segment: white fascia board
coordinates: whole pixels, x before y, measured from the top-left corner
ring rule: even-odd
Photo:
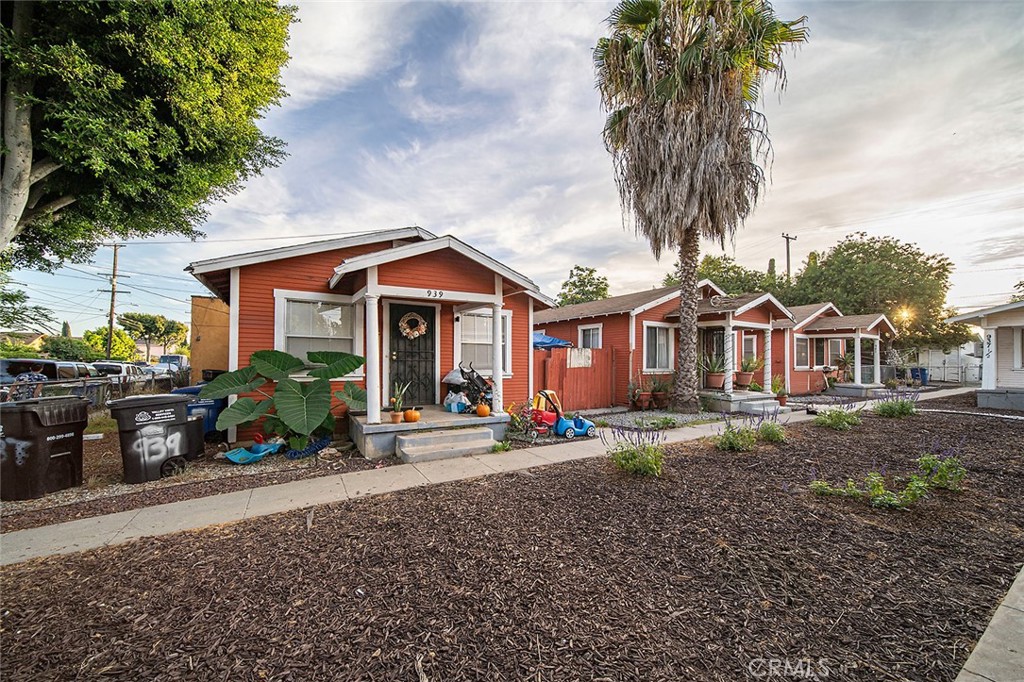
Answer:
[[[829,302],[824,305],[818,310],[813,313],[800,323],[792,328],[797,329],[802,328],[819,317],[830,308],[836,312],[838,316],[842,318],[843,314],[833,303]]]
[[[988,308],[980,309],[973,312],[957,315],[950,318],[946,319],[946,323],[970,322],[974,320],[980,320],[986,316],[999,313],[1015,310],[1019,308],[1024,308],[1024,300],[1018,302],[1010,303]]]
[[[337,266],[329,282],[331,288],[337,285],[343,275],[366,268],[420,255],[447,248],[451,249],[529,290],[540,291],[533,281],[454,237],[448,235],[423,241],[347,259]]]
[[[788,309],[770,293],[766,293],[734,311],[731,315],[735,316],[757,307],[765,302],[772,302],[785,314],[790,321],[794,321],[794,317]]]
[[[726,291],[709,279],[701,279],[697,284],[697,290],[704,286],[709,286],[713,289],[720,295],[726,295]]]
[[[190,264],[184,269],[193,275],[299,256],[363,244],[382,242],[393,242],[397,240],[419,237],[425,240],[431,240],[437,238],[431,232],[415,226],[375,232],[360,233],[335,239],[318,241],[266,250],[199,261]]]

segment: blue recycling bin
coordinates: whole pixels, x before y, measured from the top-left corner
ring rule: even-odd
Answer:
[[[910,368],[911,378],[914,382],[919,381],[921,386],[928,386],[929,372],[928,368],[915,367]]]
[[[186,407],[188,417],[201,416],[203,420],[204,439],[208,441],[218,441],[223,439],[223,434],[216,429],[216,423],[220,414],[227,406],[227,398],[213,399],[206,399],[198,397],[203,386],[189,386],[172,390],[172,394],[184,394],[192,397]]]

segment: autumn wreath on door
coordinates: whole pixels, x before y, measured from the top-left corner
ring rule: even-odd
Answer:
[[[402,335],[408,339],[413,340],[427,333],[427,324],[424,318],[416,312],[408,312],[400,319],[399,326]]]

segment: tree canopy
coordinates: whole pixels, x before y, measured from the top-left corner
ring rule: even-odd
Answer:
[[[736,231],[754,207],[765,180],[761,165],[769,148],[766,118],[755,109],[764,77],[774,73],[784,84],[783,50],[807,39],[803,18],[788,22],[778,18],[768,0],[621,0],[608,19],[610,35],[599,40],[594,51],[598,90],[608,115],[602,136],[611,157],[621,205],[658,259],[665,250],[679,253],[680,321],[682,333],[678,344],[673,402],[677,408],[697,409],[696,288],[700,241],[702,237],[725,243]]]
[[[110,360],[133,361],[137,359],[139,354],[134,340],[125,330],[114,326],[112,338]],[[85,331],[82,338],[102,357],[106,357],[106,346],[108,331],[108,327],[100,327],[99,329]]]
[[[183,342],[189,329],[184,323],[174,320],[169,320],[162,315],[130,312],[118,315],[118,322],[126,331],[131,338],[146,344],[146,360],[149,361],[151,346],[157,344],[167,347]]]
[[[18,331],[30,331],[40,333],[51,333],[56,320],[52,312],[41,306],[29,304],[27,292],[12,287],[9,274],[0,267],[0,329]]]
[[[568,278],[562,283],[557,301],[559,306],[564,306],[604,299],[609,297],[609,285],[606,277],[598,275],[595,268],[574,265],[569,274]]]
[[[1020,280],[1014,287],[1015,293],[1010,297],[1010,302],[1017,302],[1024,301],[1024,280]]]
[[[57,3],[17,2],[0,5],[4,127],[3,142],[1,248],[8,267],[50,268],[64,260],[85,261],[103,239],[177,233],[194,239],[206,214],[206,204],[238,191],[243,181],[280,161],[284,143],[261,132],[256,122],[284,96],[279,74],[287,59],[286,42],[295,9],[269,0],[205,0],[194,2],[159,0],[132,3],[69,1]]]
[[[41,349],[48,357],[59,360],[90,362],[103,357],[103,353],[99,352],[84,340],[69,338],[61,336],[50,336],[45,339]]]
[[[737,294],[751,292],[778,292],[785,283],[770,271],[766,273],[739,265],[734,259],[728,256],[714,256],[707,254],[702,259],[697,270],[697,280],[709,279],[729,294]],[[678,260],[674,267],[673,273],[666,274],[662,281],[662,286],[678,285],[679,281],[678,273],[679,265]]]

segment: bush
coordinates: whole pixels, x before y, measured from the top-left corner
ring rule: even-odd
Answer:
[[[836,487],[823,480],[813,480],[809,485],[811,492],[820,496],[839,496],[867,500],[870,505],[877,508],[895,509],[907,507],[925,496],[930,488],[928,482],[916,475],[911,476],[902,491],[887,490],[884,476],[877,472],[870,472],[865,476],[863,488],[858,488],[852,479],[848,479],[844,487]]]
[[[953,491],[957,491],[961,489],[960,485],[966,476],[967,472],[958,457],[941,457],[927,453],[917,460],[919,468],[924,475],[928,485]]]
[[[916,415],[916,406],[913,401],[900,399],[902,400],[888,400],[878,403],[874,408],[874,412],[880,416],[890,418],[901,418]]]
[[[663,468],[664,454],[662,445],[663,435],[658,429],[651,428],[629,429],[619,427],[612,430],[612,441],[608,440],[604,431],[601,431],[601,438],[615,467],[634,475],[649,476],[660,476]]]
[[[498,453],[499,452],[506,452],[511,450],[512,444],[507,440],[504,441],[496,442],[492,448],[492,452]]]
[[[771,443],[780,443],[786,440],[785,430],[783,426],[777,422],[767,421],[761,423],[757,430],[757,437],[761,440]]]
[[[841,431],[850,430],[853,426],[861,425],[861,419],[859,414],[859,410],[855,411],[838,407],[834,407],[823,410],[817,414],[814,420],[815,425],[829,428]]]
[[[753,449],[756,443],[758,432],[753,428],[749,426],[737,426],[727,421],[723,432],[715,438],[715,444],[718,449],[725,451],[749,451]]]

